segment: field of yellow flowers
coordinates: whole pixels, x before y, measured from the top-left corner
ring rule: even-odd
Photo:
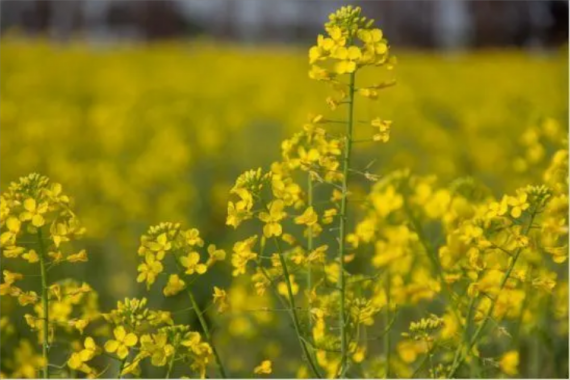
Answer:
[[[3,38],[0,59],[1,246],[2,254],[0,374],[5,378],[262,377],[334,378],[568,377],[568,58],[566,50],[533,55],[518,51],[482,51],[450,55],[399,50],[358,8],[347,7],[332,15],[313,47],[299,48],[268,46],[248,48],[205,41],[159,43],[148,46],[103,47]]]

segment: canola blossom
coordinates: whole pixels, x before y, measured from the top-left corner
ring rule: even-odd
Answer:
[[[2,156],[14,161],[1,176],[13,180],[0,195],[0,239],[2,266],[0,331],[2,346],[1,378],[231,378],[235,377],[360,378],[567,377],[569,361],[560,355],[568,350],[568,160],[567,105],[559,99],[556,86],[529,77],[524,83],[497,82],[487,101],[480,90],[454,97],[439,74],[460,77],[465,88],[479,85],[472,73],[482,73],[492,81],[501,75],[474,56],[462,73],[447,61],[432,69],[429,58],[405,52],[396,60],[393,47],[377,23],[365,16],[359,7],[345,6],[331,14],[301,65],[297,58],[266,58],[262,66],[240,62],[231,51],[202,46],[193,62],[202,67],[223,65],[231,60],[244,74],[212,79],[202,86],[186,86],[202,79],[193,71],[167,79],[152,98],[142,99],[127,84],[105,99],[113,80],[142,84],[134,78],[146,74],[122,67],[126,55],[138,60],[139,51],[121,52],[117,57],[97,56],[110,70],[95,73],[106,80],[86,79],[83,96],[74,106],[66,94],[75,84],[38,75],[29,68],[39,54],[54,54],[52,65],[63,59],[79,61],[76,67],[92,68],[81,49],[56,53],[40,42],[28,49],[17,40],[7,42],[6,52],[23,52],[21,67],[1,56],[8,78],[2,85],[0,119],[3,123]],[[101,264],[101,251],[108,249],[115,265],[129,263],[126,290],[138,289],[137,296],[116,297],[109,303],[108,290],[82,267]],[[278,114],[280,141],[263,142],[276,154],[254,153],[256,124]],[[142,63],[147,68],[158,62],[177,71],[176,47],[155,45]],[[55,97],[34,115],[21,110],[39,102],[19,88],[33,86]],[[241,96],[251,89],[246,70],[267,75],[267,85],[254,94],[256,103]],[[515,70],[526,71],[520,57],[488,54],[495,62],[511,62]],[[559,56],[531,63],[541,70],[561,68]],[[295,63],[284,76],[274,75],[278,65],[290,59]],[[187,100],[208,103],[188,114]],[[118,283],[104,270],[97,272],[111,286]],[[18,178],[23,170],[42,171],[50,175],[31,174]],[[83,136],[72,124],[81,122],[87,127]],[[103,150],[106,159],[95,160],[92,151]],[[47,140],[58,148],[44,153]],[[430,89],[413,84],[429,79]],[[205,219],[197,211],[212,207]],[[114,122],[130,128],[108,128]],[[126,242],[135,230],[139,239]]]

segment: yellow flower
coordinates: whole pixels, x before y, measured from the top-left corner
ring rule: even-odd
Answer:
[[[219,304],[218,307],[218,312],[222,313],[223,312],[229,307],[227,299],[227,295],[226,291],[215,286],[214,289],[213,297],[213,301],[215,304]]]
[[[265,223],[264,230],[264,236],[268,238],[275,236],[280,236],[282,233],[282,227],[279,222],[288,215],[283,210],[285,205],[282,200],[279,199],[272,202],[271,203],[268,208],[268,212],[261,212],[259,215],[259,219]]]
[[[82,250],[76,254],[69,255],[67,258],[67,261],[70,262],[87,262],[88,260],[87,254],[85,250]]]
[[[0,245],[3,247],[7,245],[14,245],[16,241],[16,237],[20,230],[21,224],[20,220],[12,216],[6,220],[6,226],[8,230],[0,235]]]
[[[36,201],[36,200],[32,198],[28,198],[23,202],[24,212],[20,214],[20,221],[27,221],[31,220],[33,226],[37,227],[41,227],[45,224],[45,220],[42,214],[46,213],[48,209],[48,205],[46,202],[42,202],[39,206]]]
[[[340,75],[349,73],[353,73],[356,69],[356,62],[347,60],[343,60],[338,62],[335,65],[335,72]]]
[[[90,373],[94,370],[85,363],[89,361],[100,351],[92,337],[87,337],[84,342],[84,349],[78,352],[73,353],[72,356],[68,359],[67,364],[71,369],[79,370],[86,373]]]
[[[195,273],[202,274],[207,271],[207,265],[199,263],[200,259],[199,253],[195,252],[190,252],[187,256],[181,257],[180,260],[181,265],[186,268],[185,274],[191,275]]]
[[[25,306],[29,304],[33,304],[37,303],[39,299],[38,294],[33,291],[29,291],[31,292],[22,292],[18,297],[18,301],[21,306]]]
[[[502,357],[499,363],[500,368],[502,372],[503,372],[509,376],[514,376],[518,374],[519,356],[519,352],[512,350],[505,353]]]
[[[254,372],[256,374],[271,374],[272,372],[272,362],[269,360],[264,360],[259,366],[255,367]]]
[[[502,216],[505,215],[508,209],[508,204],[507,199],[508,198],[504,197],[503,198],[500,202],[493,202],[490,204],[486,214],[486,217],[490,219],[498,216]]]
[[[22,258],[26,260],[30,263],[35,263],[39,261],[39,257],[36,251],[32,249],[26,253],[25,252],[22,256]]]
[[[147,290],[156,280],[156,276],[163,271],[163,266],[161,262],[157,260],[153,254],[148,251],[145,256],[145,263],[139,265],[137,269],[140,272],[137,278],[137,282],[141,282],[146,281],[147,285]]]
[[[318,220],[318,216],[316,212],[314,210],[312,206],[306,209],[303,214],[295,218],[295,223],[298,224],[304,224],[308,226],[314,225]]]
[[[132,347],[136,345],[138,341],[138,339],[136,335],[132,333],[127,333],[123,326],[119,326],[114,329],[113,333],[115,338],[114,340],[110,340],[105,343],[105,350],[110,353],[116,353],[119,358],[122,359],[126,358],[129,352],[129,347]]]
[[[231,261],[232,265],[234,269],[232,273],[233,276],[237,276],[241,274],[245,274],[246,270],[247,263],[251,260],[255,260],[257,257],[257,253],[252,252],[252,248],[255,244],[257,240],[257,234],[245,240],[235,243],[233,249],[233,253]]]
[[[7,271],[9,270],[5,270],[3,271],[4,283],[5,283],[10,285],[17,281],[18,281],[24,278],[23,274]]]
[[[287,283],[285,281],[278,283],[278,293],[288,298],[289,296],[288,288]],[[295,279],[294,275],[289,275],[289,280],[291,284],[291,290],[293,295],[297,294],[299,290],[299,285],[294,281]]]
[[[511,217],[516,218],[521,217],[522,211],[528,209],[529,205],[528,200],[527,202],[528,197],[527,193],[518,189],[516,196],[512,196],[507,198],[508,204],[512,207],[511,212]]]
[[[322,57],[322,53],[321,48],[317,46],[314,46],[309,49],[309,63],[312,64],[317,61]]]
[[[151,362],[153,366],[161,367],[166,365],[168,358],[174,354],[174,347],[168,343],[168,338],[167,334],[163,333],[148,335],[143,335],[141,338],[141,348],[146,352],[151,355]]]
[[[203,239],[200,238],[198,229],[193,228],[185,232],[185,237],[186,243],[192,246],[197,246],[201,247],[205,244],[204,243]]]
[[[209,255],[209,259],[208,260],[207,265],[211,265],[217,261],[221,261],[225,260],[226,254],[226,252],[222,249],[217,249],[215,244],[210,244],[207,249]]]
[[[171,276],[170,274],[167,284],[163,290],[163,293],[166,297],[175,295],[177,294],[184,289],[186,284],[183,280],[181,280],[177,274],[172,274]]]
[[[317,65],[312,65],[309,71],[309,77],[312,79],[320,81],[325,81],[330,79],[330,74],[323,68]]]
[[[147,246],[151,249],[149,250],[156,252],[156,255],[158,260],[162,260],[164,258],[165,252],[171,249],[173,244],[169,241],[166,233],[162,233],[156,238],[156,242],[149,242]]]
[[[373,139],[374,141],[387,142],[389,141],[390,135],[390,129],[392,122],[388,120],[381,120],[380,118],[376,118],[372,120],[371,124],[374,128],[378,128],[378,133],[374,134]]]
[[[76,319],[78,320],[70,321],[70,324],[80,332],[80,334],[83,334],[84,330],[88,325],[89,324],[89,320],[85,319]]]

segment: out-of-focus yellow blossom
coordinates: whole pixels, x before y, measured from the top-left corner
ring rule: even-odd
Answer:
[[[254,374],[260,375],[267,374],[271,374],[272,372],[272,362],[269,360],[265,360],[261,362],[261,364],[254,368]]]
[[[218,312],[222,313],[229,308],[228,300],[226,291],[217,287],[214,287],[213,299],[213,303],[218,304]]]
[[[518,374],[519,358],[519,353],[516,351],[508,351],[502,356],[499,362],[499,365],[502,372],[509,376],[515,376]]]
[[[176,274],[173,274],[169,276],[169,278],[167,284],[163,290],[163,294],[167,297],[169,296],[173,296],[177,294],[184,289],[186,285],[184,281]]]

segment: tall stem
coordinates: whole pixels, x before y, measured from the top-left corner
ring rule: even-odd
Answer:
[[[313,207],[313,182],[311,173],[309,171],[308,176],[307,188],[308,198],[308,207]],[[307,249],[310,255],[313,249],[313,230],[312,226],[308,226]],[[312,286],[312,268],[309,262],[307,269],[307,288],[309,292],[309,297],[311,296]],[[309,298],[308,317],[308,326],[310,331],[312,327],[312,320],[310,302]]]
[[[194,310],[197,316],[207,342],[210,346],[214,357],[216,366],[219,373],[222,378],[227,378],[226,372],[222,363],[220,357],[211,337],[211,335],[207,324],[203,316],[203,313],[196,301],[193,294],[191,290],[187,286],[186,291],[191,304],[192,309]],[[179,256],[175,252],[175,260],[178,267],[182,272],[180,273],[183,274],[182,267],[179,261]]]
[[[118,379],[122,379],[123,377],[122,373],[125,367],[126,362],[128,358],[128,354],[123,360],[122,358],[119,369],[117,376]]]
[[[41,280],[42,292],[41,292],[43,315],[43,334],[42,353],[44,361],[43,376],[44,378],[49,379],[50,375],[49,370],[49,357],[48,359],[49,351],[49,306],[48,283],[46,265],[46,251],[41,228],[38,228],[37,232],[37,236],[40,253],[39,256],[40,260]]]
[[[338,282],[340,293],[340,310],[339,317],[340,331],[341,351],[340,374],[343,375],[346,365],[348,354],[348,346],[346,330],[347,326],[346,320],[345,299],[345,272],[344,268],[346,228],[348,207],[348,194],[349,174],[352,145],[353,116],[354,110],[354,99],[355,73],[350,73],[348,109],[348,119],[346,125],[346,130],[343,166],[342,194],[340,214],[339,239],[339,256],[340,272]]]
[[[505,286],[516,264],[519,257],[523,249],[522,247],[516,250],[511,262],[500,283],[498,292],[492,300],[491,304],[485,315],[485,316],[481,323],[468,343],[465,351],[459,355],[457,360],[454,361],[447,377],[452,378],[455,374],[463,362],[465,361],[471,350],[478,342],[482,333],[493,313],[496,305],[496,302],[501,292]],[[528,224],[524,231],[524,235],[528,235],[529,232],[537,212],[538,206],[536,206],[532,213]]]
[[[290,312],[293,322],[296,333],[303,352],[309,364],[311,371],[315,377],[319,378],[321,377],[310,353],[306,343],[302,335],[298,316],[297,315],[296,306],[292,289],[291,281],[290,281],[288,268],[284,258],[280,243],[278,239],[275,236],[274,239],[277,249],[281,265],[283,269],[283,274],[287,289],[288,296],[289,300]]]
[[[179,335],[177,334],[174,341],[174,352],[172,353],[172,357],[169,362],[167,370],[165,377],[167,379],[169,379],[171,375],[173,369],[176,356],[176,352],[178,348],[179,342]]]

